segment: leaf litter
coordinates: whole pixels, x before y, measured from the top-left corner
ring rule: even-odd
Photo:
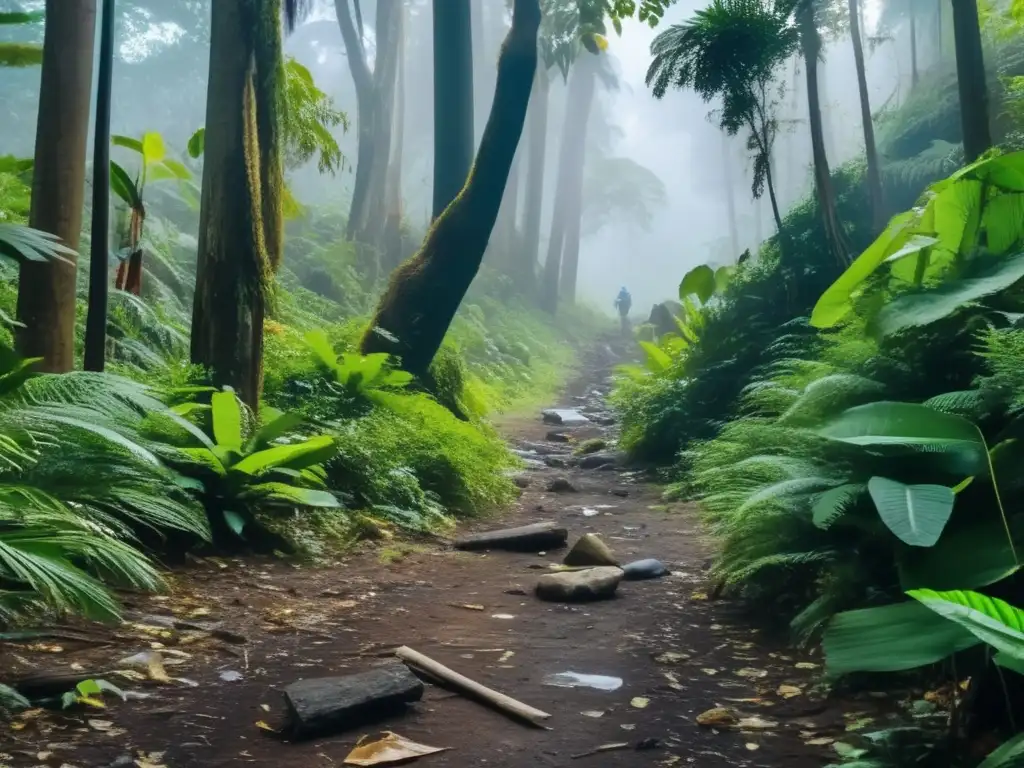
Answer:
[[[383,734],[381,738],[373,741],[366,741],[367,736],[360,740],[355,747],[344,760],[344,765],[366,766],[389,765],[408,761],[447,750],[447,747],[434,747],[414,742],[393,732],[388,731]]]

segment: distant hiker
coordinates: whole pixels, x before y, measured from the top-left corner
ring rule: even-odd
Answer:
[[[627,334],[629,329],[628,316],[632,304],[631,296],[624,286],[620,290],[614,304],[619,313],[623,335]]]

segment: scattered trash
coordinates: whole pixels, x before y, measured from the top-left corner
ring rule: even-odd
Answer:
[[[498,663],[502,664],[508,661],[515,655],[515,651],[507,651],[499,658]]]
[[[592,508],[585,507],[581,510],[584,517],[591,517],[599,515],[599,510]]]
[[[635,697],[630,702],[632,707],[639,709],[644,709],[649,705],[650,701],[648,698],[642,697]]]
[[[243,676],[241,672],[234,670],[224,670],[219,673],[219,677],[222,681],[229,682],[236,682],[241,680]]]
[[[412,760],[421,757],[445,751],[449,748],[428,746],[414,742],[392,732],[385,732],[382,738],[371,742],[364,742],[362,739],[343,761],[345,765],[368,766],[387,765]]]
[[[623,680],[617,677],[571,672],[571,671],[548,675],[541,681],[545,685],[556,687],[571,688],[585,687],[603,691],[615,691],[623,685]]]

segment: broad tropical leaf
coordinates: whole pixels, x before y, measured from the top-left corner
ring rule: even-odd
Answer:
[[[971,591],[961,590],[939,592],[927,589],[911,590],[907,594],[938,614],[961,626],[977,638],[999,651],[1015,658],[1024,660],[1024,611],[1009,604],[1002,600]]]
[[[939,662],[950,655],[978,644],[980,640],[962,626],[946,620],[914,601],[850,611],[835,615],[822,638],[827,671],[835,675],[857,672],[890,672],[907,670]]]
[[[331,436],[318,436],[300,443],[277,446],[251,454],[232,466],[230,470],[251,475],[257,475],[267,470],[281,467],[301,469],[322,463],[334,456],[339,448]]]
[[[189,154],[193,159],[197,159],[203,155],[205,147],[205,127],[198,129],[190,138],[188,142],[187,149]]]
[[[1017,768],[1024,763],[1024,733],[1020,733],[1004,743],[990,754],[986,758],[977,768]]]
[[[16,260],[41,261],[56,259],[75,254],[73,250],[62,244],[57,236],[24,225],[7,223],[0,223],[0,255]]]
[[[647,368],[653,372],[658,373],[668,370],[672,364],[672,358],[663,350],[657,345],[652,342],[644,341],[638,342],[645,352]]]
[[[1019,568],[1002,523],[993,510],[992,519],[966,528],[947,531],[932,548],[913,548],[902,553],[899,560],[900,585],[904,591],[925,588],[938,590],[975,589],[999,582],[1015,573]],[[965,551],[972,554],[968,557],[964,556]]]
[[[295,505],[313,507],[338,508],[342,506],[339,500],[331,493],[327,491],[300,487],[278,482],[266,482],[254,486],[249,490],[253,494],[262,497],[270,501]]]
[[[242,413],[241,406],[234,392],[215,392],[211,398],[211,410],[213,433],[218,447],[235,451],[241,451],[243,445],[242,422]]]
[[[707,264],[702,264],[689,271],[682,280],[679,287],[680,301],[691,295],[697,297],[701,304],[706,303],[714,293],[716,288],[716,274]]]
[[[938,541],[952,513],[955,497],[952,489],[945,486],[930,484],[908,485],[892,479],[875,476],[868,481],[868,491],[883,522],[901,541],[911,546],[931,547]]]

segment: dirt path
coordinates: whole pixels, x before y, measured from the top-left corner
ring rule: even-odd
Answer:
[[[189,682],[159,685],[112,679],[148,696],[83,716],[45,715],[28,720],[22,729],[0,734],[0,765],[128,766],[141,751],[158,754],[139,764],[176,768],[245,765],[309,768],[340,765],[360,735],[387,729],[449,751],[415,763],[428,767],[628,766],[661,765],[809,767],[828,763],[829,741],[843,733],[854,714],[843,715],[815,698],[816,660],[768,646],[722,602],[708,600],[701,573],[709,551],[700,540],[692,508],[661,505],[659,489],[626,472],[542,467],[526,471],[529,484],[515,508],[502,519],[472,526],[479,529],[555,518],[570,529],[572,539],[587,531],[601,534],[623,561],[656,556],[672,573],[659,580],[623,583],[615,600],[577,607],[543,603],[530,594],[539,575],[564,554],[459,553],[437,546],[370,548],[328,568],[310,569],[270,560],[205,561],[177,574],[173,597],[137,598],[131,608],[144,614],[217,622],[242,637],[215,638],[201,631],[155,629],[152,620],[127,629],[114,646],[92,647],[61,639],[0,648],[0,668],[15,677],[40,667],[68,670],[117,668],[116,660],[159,643],[169,675]],[[388,648],[406,644],[479,681],[553,714],[549,732],[527,728],[479,705],[433,687],[407,715],[367,729],[301,744],[282,743],[260,732],[256,721],[276,722],[282,711],[281,687],[299,678],[356,672],[383,662]],[[565,399],[604,421],[600,390],[607,390],[611,358],[598,355]],[[544,440],[551,427],[534,418],[507,422],[504,429],[516,445],[538,444],[564,461],[566,446]],[[566,671],[621,677],[622,687],[612,692],[545,686],[545,676]],[[696,716],[715,706],[733,707],[745,719],[745,729],[714,730],[697,725]],[[642,743],[653,749],[609,752],[573,760],[573,756],[610,742]],[[555,477],[567,477],[577,491],[551,494],[543,489]],[[594,425],[576,430],[577,438],[615,430]]]

